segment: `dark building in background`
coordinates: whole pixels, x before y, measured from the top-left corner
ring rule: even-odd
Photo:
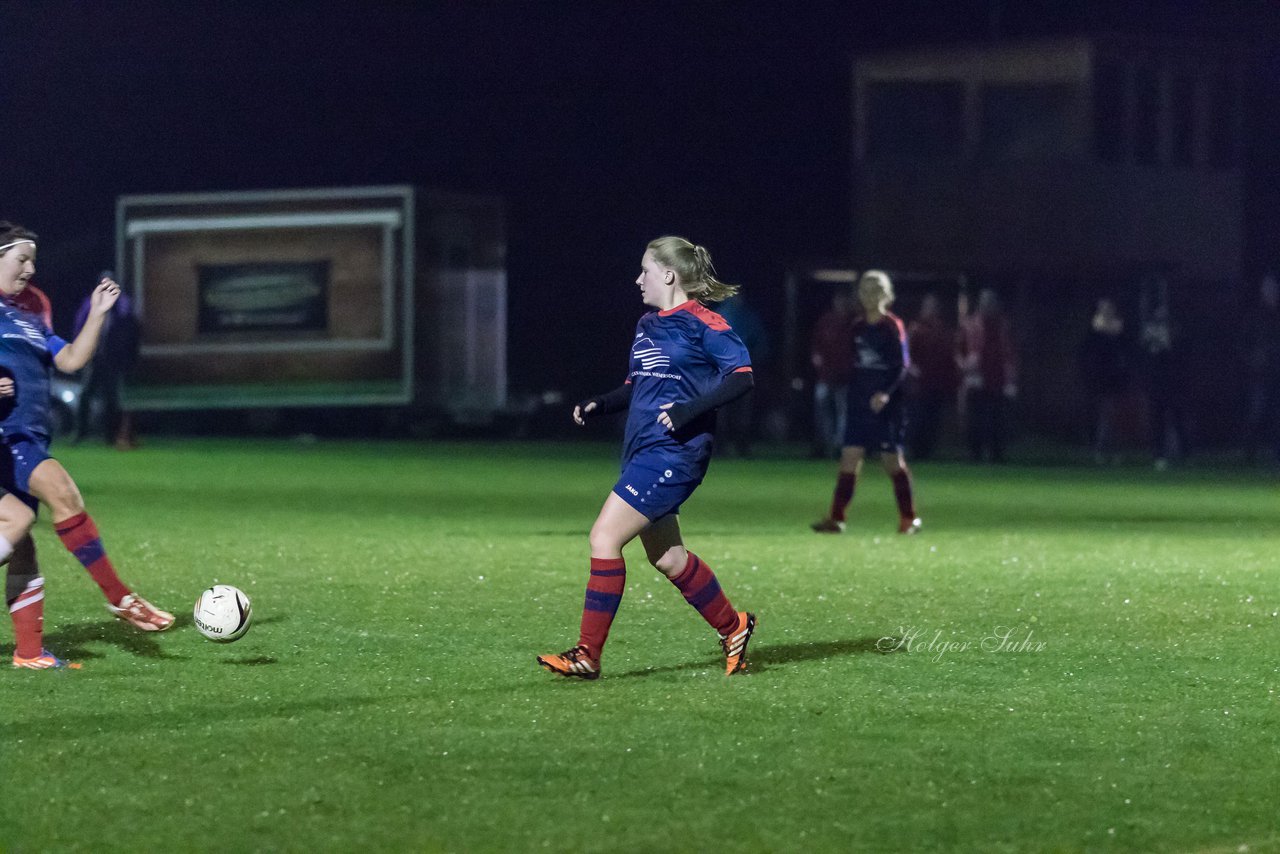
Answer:
[[[1121,37],[1092,37],[980,46],[909,50],[866,55],[855,61],[853,95],[854,128],[853,259],[899,270],[958,270],[974,286],[998,289],[1014,316],[1024,359],[1020,383],[1024,423],[1033,430],[1079,438],[1081,392],[1069,369],[1095,297],[1112,294],[1130,319],[1152,309],[1152,299],[1167,299],[1188,332],[1187,390],[1193,401],[1210,382],[1221,388],[1220,360],[1230,351],[1245,269],[1244,94],[1252,65],[1247,54],[1226,44]],[[1222,419],[1196,418],[1209,440],[1221,439]]]

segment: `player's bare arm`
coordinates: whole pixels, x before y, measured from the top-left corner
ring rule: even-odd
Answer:
[[[110,311],[120,296],[120,287],[116,282],[105,277],[92,292],[89,312],[80,334],[54,357],[54,364],[60,371],[71,373],[83,368],[92,359],[97,347],[106,314]]]

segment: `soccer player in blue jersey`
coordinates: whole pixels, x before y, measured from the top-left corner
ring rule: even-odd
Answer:
[[[647,244],[637,283],[644,304],[656,309],[640,317],[631,349],[629,373],[622,387],[576,405],[573,420],[582,426],[589,418],[628,410],[621,473],[589,533],[590,570],[577,645],[561,654],[538,656],[540,665],[563,676],[590,679],[599,678],[602,650],[625,588],[624,546],[638,536],[652,565],[667,577],[718,634],[725,657],[726,676],[746,671],[746,649],[757,622],[753,614],[735,611],[709,566],[684,546],[678,512],[704,478],[713,451],[716,409],[746,394],[754,386],[750,355],[724,318],[704,306],[730,297],[739,289],[718,280],[707,250],[680,237],[666,236]]]
[[[66,663],[43,649],[43,581],[34,562],[34,546],[28,532],[35,520],[35,513],[21,499],[0,489],[0,563],[7,563],[5,596],[14,628],[15,643],[14,666],[30,669],[43,669],[62,666]],[[12,377],[0,377],[0,406],[6,398],[13,398],[15,386]]]
[[[152,606],[123,583],[109,560],[94,522],[87,513],[78,487],[64,467],[49,455],[51,411],[49,393],[50,375],[53,367],[68,373],[80,369],[93,357],[105,316],[121,293],[116,282],[104,278],[93,291],[88,319],[80,333],[69,343],[52,333],[40,319],[22,310],[14,300],[35,273],[36,235],[19,226],[0,222],[0,365],[14,380],[15,395],[0,419],[0,485],[27,504],[34,513],[41,501],[49,507],[56,532],[65,546],[82,564],[106,596],[109,611],[143,631],[161,631],[173,625],[173,616]]]
[[[835,490],[829,515],[811,526],[818,533],[842,533],[846,525],[846,510],[852,499],[868,448],[879,451],[882,466],[891,479],[900,517],[899,534],[915,534],[922,523],[915,513],[912,479],[903,454],[905,418],[903,414],[902,385],[909,369],[908,340],[902,321],[887,309],[894,299],[891,280],[884,272],[871,270],[859,277],[858,296],[865,315],[854,324],[853,334],[855,369],[848,391],[848,413]]]

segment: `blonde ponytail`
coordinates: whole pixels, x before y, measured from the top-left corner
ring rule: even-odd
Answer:
[[[720,302],[734,296],[739,290],[738,286],[723,282],[718,279],[708,250],[681,237],[673,236],[664,236],[651,241],[647,248],[661,265],[676,271],[685,292],[692,298],[704,303]]]

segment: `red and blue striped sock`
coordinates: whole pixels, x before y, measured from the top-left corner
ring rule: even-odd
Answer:
[[[708,565],[690,551],[684,569],[676,576],[670,579],[684,597],[720,635],[727,636],[737,628],[738,620],[737,613],[722,590],[717,578]]]
[[[626,572],[624,558],[606,559],[592,557],[590,561],[590,574],[585,596],[580,632],[579,645],[586,647],[592,656],[599,660],[612,623],[625,589]]]
[[[95,524],[87,513],[83,512],[55,524],[55,530],[65,547],[79,560],[102,591],[110,603],[114,605],[131,592],[121,581],[108,557]]]

